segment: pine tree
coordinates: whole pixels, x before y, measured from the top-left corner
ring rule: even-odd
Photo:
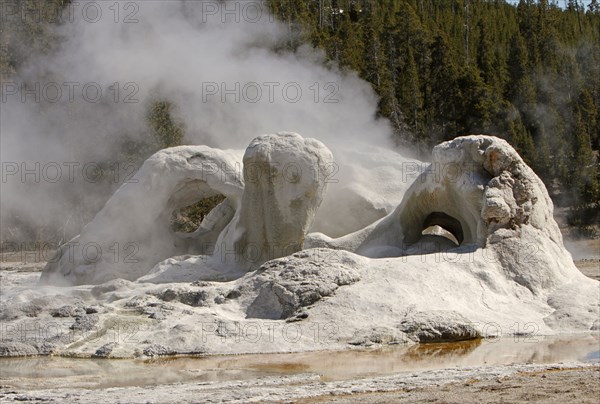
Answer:
[[[482,19],[478,24],[479,34],[479,38],[477,48],[477,66],[481,72],[483,78],[487,84],[494,86],[497,84],[497,66],[495,65],[493,47],[490,34],[487,27],[484,24]]]
[[[529,59],[527,50],[522,34],[518,33],[511,38],[509,50],[508,65],[508,80],[505,94],[506,98],[512,102],[516,101],[523,92],[520,88],[523,81],[529,77]]]
[[[154,140],[157,145],[157,149],[159,149],[181,145],[184,134],[184,128],[183,124],[174,119],[173,114],[175,109],[174,104],[168,101],[156,101],[150,106],[147,116],[148,123],[154,135]]]
[[[575,121],[573,139],[574,137],[573,152],[574,157],[573,176],[574,184],[577,189],[580,203],[598,202],[600,199],[599,187],[600,183],[598,164],[591,145],[591,140],[589,130],[589,126],[584,121],[580,108],[576,106],[574,115]]]
[[[599,150],[600,148],[600,123],[598,120],[598,109],[597,109],[592,96],[588,89],[583,89],[577,101],[578,106],[578,110],[581,116],[581,120],[590,139],[590,145],[592,149]]]
[[[530,133],[527,130],[523,124],[519,116],[517,118],[509,121],[508,131],[509,140],[524,160],[529,166],[533,166],[535,162],[535,148],[533,140]],[[513,114],[518,114],[519,111],[513,110]]]
[[[458,135],[457,125],[455,121],[456,113],[456,103],[458,95],[457,82],[458,74],[458,70],[453,60],[448,42],[442,35],[437,35],[434,39],[431,49],[431,62],[429,82],[430,83],[429,90],[427,110],[429,128],[433,142],[449,139]]]

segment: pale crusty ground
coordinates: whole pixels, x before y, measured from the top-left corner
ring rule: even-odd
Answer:
[[[561,404],[568,403],[597,404],[600,400],[600,366],[588,369],[569,369],[547,370],[532,372],[522,372],[509,376],[501,377],[491,380],[480,380],[474,379],[435,386],[419,387],[381,393],[371,393],[348,395],[340,397],[322,396],[299,401],[299,403],[333,403],[342,404],[359,402],[364,403],[412,403],[416,402],[457,404],[474,403],[554,403]]]
[[[49,389],[27,391],[6,385],[0,387],[0,402],[25,401],[30,402],[107,403],[183,403],[218,402],[241,403],[259,402],[318,403],[328,402],[339,403],[363,402],[368,403],[408,403],[419,402],[442,403],[506,403],[527,402],[550,403],[597,403],[600,396],[600,364],[569,363],[550,365],[515,365],[456,368],[417,372],[405,372],[389,376],[343,381],[323,381],[318,375],[302,374],[290,376],[275,376],[236,381],[219,381],[195,383],[165,384],[153,386],[92,389],[74,389],[65,384]]]
[[[600,259],[586,259],[584,260],[578,260],[574,261],[575,264],[580,271],[585,275],[593,279],[600,281]]]
[[[521,365],[499,368],[489,371],[475,368],[448,370],[448,374],[440,373],[445,371],[419,372],[412,375],[380,379],[373,382],[357,379],[339,383],[322,383],[312,377],[293,376],[249,381],[147,386],[143,388],[112,388],[95,390],[73,389],[66,385],[50,390],[27,391],[7,385],[0,386],[0,403],[21,401],[34,402],[118,402],[126,403],[141,402],[161,403],[172,402],[262,402],[267,401],[309,403],[352,403],[356,402],[373,403],[408,403],[419,402],[442,403],[512,403],[517,402],[552,403],[600,403],[600,367],[597,363],[590,367],[544,365],[533,368]],[[0,270],[23,272],[40,272],[45,263],[32,260],[22,263],[19,255],[2,255],[0,262]],[[588,277],[600,280],[600,258],[574,260],[577,267]]]

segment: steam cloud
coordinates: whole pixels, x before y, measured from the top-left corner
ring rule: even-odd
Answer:
[[[1,130],[2,190],[0,196],[3,239],[15,234],[9,225],[17,218],[19,222],[61,226],[67,238],[77,233],[92,213],[100,209],[107,197],[133,169],[122,166],[109,191],[92,181],[96,162],[117,161],[123,141],[151,136],[146,119],[147,107],[152,100],[165,99],[175,103],[177,119],[186,125],[186,144],[205,144],[213,147],[243,149],[256,135],[288,130],[323,141],[339,160],[338,150],[362,142],[390,147],[391,130],[387,121],[375,118],[377,99],[369,84],[350,73],[325,65],[323,53],[305,45],[295,53],[273,50],[289,39],[288,27],[275,21],[262,2],[167,1],[121,2],[117,13],[112,2],[79,1],[62,15],[63,23],[53,30],[64,40],[56,52],[35,57],[3,86]]]

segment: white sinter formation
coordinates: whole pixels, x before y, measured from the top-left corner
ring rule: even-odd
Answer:
[[[149,158],[132,178],[121,186],[92,221],[83,228],[82,233],[64,245],[50,261],[42,275],[42,281],[57,284],[99,284],[115,278],[134,280],[144,275],[158,262],[170,257],[188,253],[203,254],[202,246],[214,242],[240,206],[244,185],[241,175],[241,163],[238,152],[217,150],[206,146],[180,146],[159,151]],[[173,211],[218,194],[224,195],[227,199],[208,215],[195,233],[189,234],[175,233],[171,228],[170,220]]]
[[[244,154],[243,165],[236,152],[213,149],[205,146],[184,146],[165,149],[150,157],[135,176],[121,187],[89,224],[85,226],[81,234],[62,247],[44,270],[41,281],[60,284],[97,284],[118,278],[134,280],[148,274],[154,265],[169,258],[189,254],[203,257],[174,259],[181,266],[193,267],[185,274],[179,267],[174,275],[176,280],[222,279],[234,277],[269,260],[293,253],[302,249],[304,237],[313,221],[327,185],[323,176],[333,161],[331,153],[321,142],[292,133],[261,136],[253,140]],[[190,234],[174,232],[170,224],[172,211],[219,194],[227,198],[205,217],[197,230]],[[163,264],[148,278],[156,281],[157,271],[162,279],[167,275]],[[207,264],[199,267],[198,261]]]
[[[137,263],[113,263],[104,259],[94,263],[64,255],[46,266],[39,286],[3,279],[3,293],[0,297],[0,319],[14,330],[28,329],[48,321],[56,328],[73,330],[67,335],[47,335],[31,340],[10,333],[0,344],[0,356],[44,354],[125,357],[202,353],[282,352],[402,343],[460,340],[492,335],[548,335],[558,333],[599,331],[599,282],[584,276],[575,266],[553,218],[553,206],[543,183],[505,140],[487,136],[463,136],[434,147],[432,164],[413,181],[395,211],[362,229],[336,239],[321,233],[307,234],[322,200],[333,160],[330,151],[318,141],[287,133],[257,137],[249,146],[241,162],[237,153],[196,146],[167,149],[152,156],[130,183],[123,185],[94,219],[71,244],[96,243],[108,252],[113,242],[140,242]],[[169,229],[170,212],[217,193],[227,198],[206,217],[197,232],[180,236]],[[115,339],[113,327],[121,321],[136,329],[135,343]],[[328,195],[339,200],[341,213],[352,210],[342,196]],[[385,189],[385,184],[364,184],[364,189]],[[80,285],[57,289],[54,284]]]

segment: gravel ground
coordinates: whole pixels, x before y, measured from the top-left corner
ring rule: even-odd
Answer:
[[[372,393],[349,395],[341,397],[321,396],[299,401],[303,403],[318,403],[325,402],[341,404],[358,402],[367,403],[410,403],[417,402],[457,404],[502,403],[530,402],[543,403],[583,403],[598,404],[600,395],[600,367],[584,369],[575,368],[542,370],[531,372],[521,372],[511,375],[489,380],[480,380],[476,378],[459,382],[453,382],[440,385],[412,388],[382,393]]]
[[[141,387],[108,388],[95,390],[73,389],[66,385],[60,385],[52,389],[22,391],[8,385],[0,386],[0,402],[28,401],[32,402],[107,403],[176,403],[221,402],[239,403],[254,402],[288,402],[309,403],[332,402],[339,403],[360,402],[373,403],[408,402],[458,403],[507,402],[597,403],[600,396],[600,364],[567,363],[554,365],[517,365],[445,369],[441,370],[417,372],[404,372],[390,376],[340,381],[325,382],[317,375],[302,374],[291,376],[266,377],[241,381],[224,381],[162,385]]]

